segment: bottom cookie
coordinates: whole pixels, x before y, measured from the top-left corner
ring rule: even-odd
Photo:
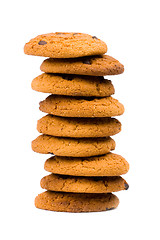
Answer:
[[[112,193],[102,194],[72,193],[63,193],[48,191],[47,191],[38,195],[35,199],[35,206],[38,208],[46,210],[61,212],[71,212],[75,213],[84,212],[97,212],[109,210],[113,209],[117,207],[119,203],[119,199],[113,194]]]

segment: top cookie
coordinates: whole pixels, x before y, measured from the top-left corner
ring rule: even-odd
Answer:
[[[107,52],[107,45],[102,41],[96,37],[87,34],[79,33],[55,32],[57,33],[51,33],[40,35],[32,39],[27,43],[25,44],[24,49],[25,54],[39,56],[55,58],[72,58],[86,56],[103,54]]]

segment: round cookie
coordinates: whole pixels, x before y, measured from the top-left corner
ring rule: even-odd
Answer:
[[[121,130],[121,124],[117,119],[113,118],[70,118],[60,117],[52,115],[47,115],[38,120],[37,125],[37,130],[41,133],[53,136],[63,137],[82,138],[88,138],[105,137],[114,135],[120,132]]]
[[[57,95],[81,96],[91,96],[104,97],[112,95],[115,91],[113,86],[110,80],[107,80],[102,77],[98,77],[71,75],[58,75],[44,73],[34,79],[33,80],[31,85],[33,90],[40,91],[38,92],[51,93]]]
[[[71,158],[54,156],[46,160],[44,167],[46,171],[51,172],[55,174],[69,175],[76,176],[87,176],[91,177],[92,176],[96,177],[107,176],[119,176],[127,173],[129,169],[129,165],[127,161],[121,156],[116,154],[110,153],[107,154],[102,156],[98,156],[86,158]]]
[[[38,195],[35,199],[35,205],[36,207],[41,209],[54,211],[61,212],[71,212],[75,213],[82,212],[97,212],[109,210],[113,209],[117,207],[119,203],[119,199],[114,194],[110,193],[104,194],[100,194],[70,193],[63,193],[57,192],[47,191]]]
[[[104,56],[95,56],[87,57],[72,59],[55,59],[51,58],[44,60],[42,64],[41,65],[40,69],[45,72],[50,73],[72,74],[85,75],[100,76],[111,75],[115,75],[120,74],[124,72],[124,67],[119,61],[112,57],[107,55],[102,55]]]
[[[124,113],[124,106],[117,100],[111,97],[99,98],[87,98],[73,97],[54,95],[49,95],[45,100],[40,102],[40,106],[39,109],[43,112],[44,112],[58,116],[71,117],[91,117],[89,118],[96,117],[109,117],[121,115]]]
[[[128,190],[129,186],[125,180],[121,177],[120,176],[114,177],[84,177],[68,176],[51,174],[42,178],[40,183],[42,188],[48,190],[62,192],[92,193],[104,193],[115,192],[123,190]]]
[[[69,32],[71,33],[63,32],[57,32],[55,33],[42,34],[32,39],[27,43],[25,44],[24,49],[24,54],[39,56],[55,58],[75,58],[85,56],[95,55],[99,54],[103,54],[107,52],[107,46],[104,42],[97,38],[97,37],[86,34],[80,33],[75,33]]]
[[[100,155],[105,154],[115,149],[115,142],[111,137],[103,138],[65,138],[55,137],[47,135],[41,135],[36,138],[36,139],[32,141],[32,150],[36,152],[45,154],[49,153],[53,153],[54,155],[61,156],[82,157],[86,157]]]

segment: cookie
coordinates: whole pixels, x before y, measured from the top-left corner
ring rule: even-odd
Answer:
[[[55,58],[75,58],[85,56],[95,55],[99,54],[103,54],[107,52],[107,45],[102,41],[96,37],[87,34],[79,33],[55,32],[57,33],[51,33],[40,35],[32,39],[27,43],[25,44],[24,49],[25,54],[39,56]]]
[[[92,176],[96,177],[107,176],[119,176],[127,173],[129,169],[129,165],[127,161],[121,156],[116,154],[110,153],[107,154],[102,156],[98,156],[86,158],[82,158],[62,157],[54,156],[46,160],[44,167],[46,171],[51,172],[55,174],[69,175],[76,176],[87,176],[91,177]]]
[[[121,130],[121,124],[117,119],[113,118],[70,118],[60,117],[52,115],[49,114],[41,118],[37,123],[37,130],[41,133],[54,136],[62,137],[83,138],[88,138],[105,137],[114,135],[120,132]]]
[[[112,95],[115,91],[113,86],[110,80],[107,80],[102,77],[83,76],[73,75],[58,75],[44,73],[34,79],[33,80],[31,85],[33,90],[40,91],[38,92],[51,93],[57,95],[81,96],[92,96],[103,97]]]
[[[121,115],[124,113],[124,106],[117,100],[111,97],[99,98],[92,97],[88,98],[73,97],[54,95],[49,95],[45,100],[40,102],[40,106],[39,109],[43,112],[59,116],[70,117],[91,117],[89,118],[96,117],[109,117]]]
[[[75,213],[82,212],[96,212],[109,210],[113,209],[117,207],[119,203],[119,199],[113,194],[112,193],[102,194],[72,193],[63,193],[57,192],[47,191],[38,195],[35,199],[35,206],[38,208],[46,210],[61,212],[71,212]]]
[[[89,75],[96,76],[115,75],[120,74],[124,72],[124,67],[119,61],[112,57],[107,55],[102,55],[104,56],[95,56],[87,57],[72,59],[56,59],[50,58],[43,61],[40,68],[43,71],[49,73],[57,73],[68,74]]]
[[[32,141],[32,150],[38,153],[44,153],[42,154],[53,153],[54,155],[61,156],[82,157],[86,157],[100,155],[105,154],[115,149],[115,142],[111,137],[103,138],[65,138],[55,137],[47,135],[41,135],[36,138],[36,139]]]
[[[121,177],[120,176],[114,177],[82,177],[68,176],[51,174],[42,178],[40,183],[42,188],[48,190],[61,192],[90,193],[104,193],[115,192],[123,190],[128,190],[129,186],[125,180]]]

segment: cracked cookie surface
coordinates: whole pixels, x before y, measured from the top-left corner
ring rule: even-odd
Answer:
[[[129,186],[128,185],[126,181],[121,177],[120,176],[114,177],[84,177],[68,176],[51,174],[42,178],[40,183],[42,188],[48,190],[61,192],[65,192],[90,193],[108,193],[115,192],[123,190],[127,190]]]
[[[109,117],[121,115],[124,113],[124,107],[118,100],[113,98],[114,97],[96,98],[95,97],[89,98],[72,97],[55,95],[49,95],[45,100],[40,102],[40,105],[39,109],[43,112],[44,112],[58,116],[71,117],[91,117],[89,118],[96,117]]]
[[[91,138],[112,136],[120,132],[121,130],[121,124],[117,119],[113,118],[74,118],[60,117],[51,115],[47,115],[38,120],[37,125],[37,130],[41,133],[53,136],[65,137],[82,138],[87,138],[91,137]]]
[[[118,197],[111,193],[104,194],[100,194],[70,193],[63,193],[57,192],[47,191],[38,195],[35,199],[35,205],[36,207],[41,209],[54,211],[67,212],[76,212],[74,213],[83,212],[96,212],[109,210],[113,209],[117,207],[119,203],[119,201]]]
[[[115,141],[111,138],[110,137],[104,138],[69,138],[55,137],[47,135],[41,135],[36,138],[36,139],[32,141],[32,150],[36,152],[45,154],[49,153],[53,153],[54,155],[61,156],[82,157],[86,157],[100,155],[105,154],[115,149]]]
[[[89,35],[87,34],[79,33],[75,33],[69,32],[71,33],[63,32],[58,32],[54,33],[51,33],[39,35],[36,37],[32,39],[27,43],[25,44],[24,49],[24,54],[39,56],[55,58],[75,58],[85,56],[95,55],[99,54],[103,54],[107,52],[107,45],[101,40],[94,36]]]
[[[72,59],[56,59],[50,58],[43,61],[40,68],[43,71],[47,73],[55,73],[70,74],[87,75],[96,76],[115,75],[120,74],[124,72],[124,67],[119,61],[112,57],[107,55],[102,55],[104,56],[95,56],[87,57]]]
[[[57,95],[79,96],[92,96],[103,97],[112,95],[115,92],[114,87],[111,81],[103,78],[104,77],[86,76],[71,75],[61,74],[61,75],[43,73],[43,74],[39,75],[38,77],[34,78],[31,85],[33,90],[46,93],[51,93]]]
[[[101,156],[99,156],[84,158],[62,157],[54,156],[46,160],[44,167],[46,171],[51,172],[55,174],[69,175],[76,176],[107,176],[119,176],[127,173],[129,169],[129,165],[127,161],[121,156],[117,154],[112,153],[108,153],[108,154]]]

